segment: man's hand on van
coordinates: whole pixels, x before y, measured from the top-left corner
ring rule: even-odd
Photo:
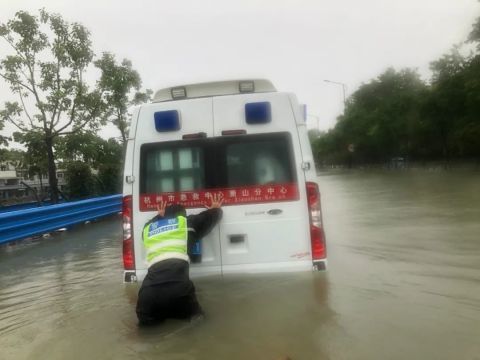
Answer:
[[[223,195],[221,194],[212,194],[214,195],[210,198],[211,202],[210,206],[206,205],[204,206],[208,209],[219,208],[221,208],[223,201]]]
[[[157,215],[161,217],[164,217],[165,213],[166,205],[167,207],[167,202],[162,201],[161,200],[159,204],[157,204]]]

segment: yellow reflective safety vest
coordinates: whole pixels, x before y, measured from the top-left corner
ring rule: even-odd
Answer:
[[[189,261],[187,250],[188,231],[186,217],[182,216],[178,216],[175,218],[161,219],[148,224],[144,227],[143,234],[143,240],[147,255],[147,260],[149,267],[155,263],[165,259],[176,258]]]

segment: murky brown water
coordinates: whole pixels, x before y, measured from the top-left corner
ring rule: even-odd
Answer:
[[[0,359],[276,359],[286,355],[295,359],[480,359],[480,173],[392,173],[354,172],[319,176],[329,250],[329,271],[325,273],[305,273],[196,279],[199,298],[207,314],[206,320],[193,324],[172,321],[155,329],[141,330],[137,329],[134,308],[138,287],[121,284],[120,224],[118,218],[78,228],[40,241],[19,244],[0,249]]]

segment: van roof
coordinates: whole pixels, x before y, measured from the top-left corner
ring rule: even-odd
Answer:
[[[201,83],[176,86],[162,89],[157,91],[155,94],[152,102],[162,102],[185,99],[226,95],[230,95],[246,93],[276,92],[276,89],[270,81],[265,79],[245,79],[243,80],[235,80]]]

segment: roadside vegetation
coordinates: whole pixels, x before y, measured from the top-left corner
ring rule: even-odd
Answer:
[[[396,164],[438,162],[447,166],[453,162],[464,161],[480,163],[480,16],[465,43],[454,46],[452,50],[431,64],[432,78],[423,81],[415,69],[388,69],[376,78],[360,86],[347,100],[344,114],[338,117],[336,126],[323,134],[311,130],[310,137],[317,165],[322,166],[346,166],[384,164]]]
[[[93,53],[89,30],[79,23],[69,23],[58,14],[50,13],[43,9],[36,14],[20,11],[5,23],[0,23],[0,37],[11,52],[0,59],[0,76],[10,88],[12,98],[0,105],[0,131],[8,123],[16,127],[12,137],[0,136],[0,161],[14,161],[17,170],[27,170],[30,175],[47,175],[50,200],[55,203],[60,197],[56,175],[57,169],[67,169],[68,195],[73,198],[119,192],[122,160],[122,148],[126,141],[128,129],[128,111],[131,105],[149,101],[152,90],[141,91],[141,78],[128,59],[118,62],[113,54],[106,52],[98,56]],[[96,135],[99,129],[109,123],[115,124],[121,135],[119,139],[104,140]],[[15,142],[22,145],[26,151],[7,148]]]

